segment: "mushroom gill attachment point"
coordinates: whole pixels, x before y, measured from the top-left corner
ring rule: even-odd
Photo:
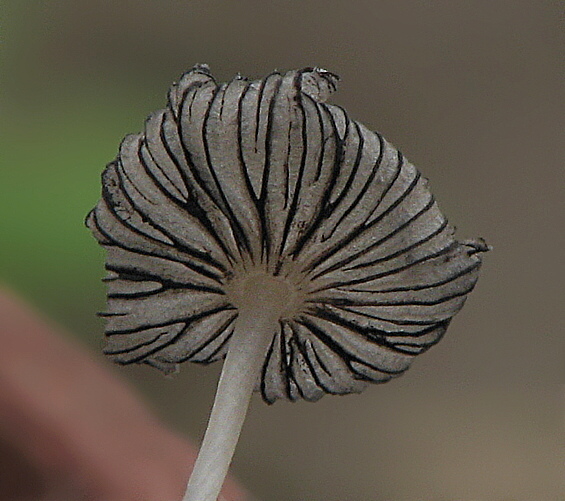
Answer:
[[[215,501],[234,450],[252,391],[257,390],[269,405],[279,399],[316,401],[326,394],[341,395],[360,392],[371,383],[383,383],[404,373],[414,358],[438,342],[477,281],[482,255],[490,247],[481,239],[457,242],[453,229],[439,209],[426,180],[405,157],[381,136],[351,118],[343,108],[327,103],[338,82],[337,76],[318,67],[272,74],[254,82],[238,76],[228,83],[217,83],[206,65],[197,65],[169,89],[167,107],[148,116],[143,133],[128,135],[102,176],[102,198],[87,217],[87,224],[106,251],[108,297],[105,353],[121,364],[144,363],[172,373],[185,361],[206,364],[225,358],[224,366],[206,436],[184,501]]]

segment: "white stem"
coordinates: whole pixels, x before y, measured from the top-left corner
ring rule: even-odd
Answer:
[[[221,489],[235,450],[253,390],[258,381],[267,350],[277,327],[279,312],[268,304],[259,305],[260,301],[256,301],[254,307],[241,309],[235,324],[235,329],[229,344],[228,352],[219,382],[213,407],[204,439],[184,496],[183,501],[216,501]]]

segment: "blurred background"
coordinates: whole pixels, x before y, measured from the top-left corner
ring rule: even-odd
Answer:
[[[141,130],[147,113],[164,106],[168,85],[196,63],[207,62],[219,81],[238,73],[257,78],[271,71],[318,65],[342,76],[340,90],[331,100],[393,143],[430,179],[433,192],[461,238],[483,236],[495,249],[485,257],[481,280],[441,343],[416,361],[407,375],[386,385],[372,387],[360,396],[326,397],[318,403],[278,403],[270,408],[255,397],[233,464],[237,476],[260,499],[267,501],[560,501],[565,500],[565,342],[563,272],[564,186],[563,2],[540,0],[489,1],[355,0],[186,1],[0,0],[0,282],[13,288],[74,335],[88,350],[98,353],[103,325],[94,312],[104,309],[103,253],[83,225],[83,218],[99,197],[101,169],[114,158],[123,135]],[[165,378],[151,368],[131,367],[114,369],[133,384],[165,423],[199,441],[205,427],[220,367],[185,366],[175,377]]]

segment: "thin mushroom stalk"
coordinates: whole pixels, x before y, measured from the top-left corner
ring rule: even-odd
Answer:
[[[481,238],[459,241],[428,188],[428,181],[390,142],[351,118],[341,107],[325,103],[336,89],[338,77],[318,67],[273,74],[254,82],[238,76],[228,83],[217,84],[206,65],[197,65],[170,88],[167,107],[148,116],[143,133],[129,135],[122,141],[118,155],[102,175],[102,198],[88,216],[86,223],[106,252],[108,294],[105,352],[120,364],[144,363],[170,374],[184,361],[206,364],[225,359],[209,424],[184,501],[214,501],[218,496],[240,432],[252,392],[256,389],[268,405],[279,399],[316,401],[326,394],[341,395],[362,392],[370,383],[384,383],[406,372],[413,359],[437,343],[477,282],[483,252],[490,249]]]
[[[257,275],[246,282],[239,300],[239,313],[221,374],[213,407],[202,445],[187,487],[183,501],[216,501],[221,489],[239,437],[253,391],[257,385],[267,350],[276,332],[280,318],[288,298],[288,287],[283,282],[261,275]]]

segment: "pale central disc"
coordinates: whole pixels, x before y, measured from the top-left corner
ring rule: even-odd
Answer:
[[[303,306],[305,294],[294,284],[280,277],[276,277],[262,271],[249,273],[241,278],[234,278],[226,287],[226,291],[231,303],[240,311],[260,311],[266,308],[281,318],[293,317]]]

